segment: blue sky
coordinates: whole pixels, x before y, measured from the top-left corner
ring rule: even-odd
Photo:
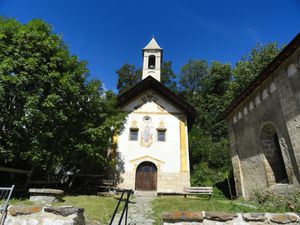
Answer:
[[[87,60],[91,78],[97,78],[104,82],[106,88],[115,89],[117,79],[116,70],[126,63],[134,64],[139,68],[142,63],[142,55],[141,50],[150,40],[153,34],[164,51],[164,60],[171,60],[173,64],[173,70],[178,74],[181,67],[190,59],[204,59],[210,62],[214,60],[222,62],[228,62],[234,65],[239,59],[253,48],[257,42],[265,44],[276,40],[280,44],[287,44],[300,30],[300,0],[234,0],[228,1],[216,0],[122,0],[99,1],[95,0],[76,1],[57,0],[0,0],[0,15],[15,18],[24,24],[34,18],[39,18],[51,24],[55,33],[62,35],[64,40],[70,48],[72,54],[78,55],[80,59]]]

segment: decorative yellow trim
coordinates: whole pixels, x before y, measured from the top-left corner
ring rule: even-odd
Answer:
[[[129,162],[144,161],[145,159],[149,159],[155,162],[160,163],[165,163],[165,162],[160,160],[148,155],[146,155],[135,159],[129,160]]]
[[[131,126],[131,128],[138,128],[137,123],[137,121],[135,120],[133,120]]]
[[[154,114],[152,115],[159,114],[157,115],[166,114],[164,115],[168,114],[169,116],[169,114],[173,115],[177,115],[181,116],[185,115],[185,114],[178,112],[152,112],[148,111],[150,112],[146,111],[132,111],[134,112],[127,110],[129,111],[123,111],[126,112],[133,114],[151,114],[149,115]]]
[[[117,157],[117,152],[118,138],[118,134],[114,134],[112,140],[112,157],[115,158]]]
[[[155,158],[148,155],[141,157],[131,160],[128,161],[132,164],[133,164],[133,171],[131,172],[136,172],[136,170],[139,164],[145,161],[147,161],[151,162],[155,164],[157,168],[157,171],[160,172],[160,169],[161,165],[165,163],[166,162],[164,162],[160,160]]]
[[[161,121],[160,120],[159,125],[157,129],[158,130],[166,130],[166,128],[164,122],[165,121]]]
[[[186,131],[186,127],[185,118],[179,118],[180,120],[180,150],[181,168],[181,172],[183,172],[188,171],[187,166],[187,146],[186,137],[187,139]]]

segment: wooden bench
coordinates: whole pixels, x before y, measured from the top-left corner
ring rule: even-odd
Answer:
[[[184,189],[184,194],[185,199],[187,195],[209,195],[211,196],[213,192],[213,187],[189,187]]]
[[[185,190],[182,192],[158,192],[157,194],[158,196],[169,195],[180,195],[185,197],[185,199],[187,195],[209,195],[211,196],[213,192],[213,187],[188,187],[183,189]]]

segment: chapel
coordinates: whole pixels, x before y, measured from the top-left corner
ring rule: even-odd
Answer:
[[[300,32],[252,82],[230,105],[226,110],[224,114],[228,122],[228,131],[231,149],[233,169],[236,187],[236,192],[239,197],[248,197],[256,191],[272,191],[284,193],[288,193],[294,190],[299,190],[300,185]]]
[[[143,64],[142,79],[139,83],[118,96],[118,107],[123,111],[128,113],[127,118],[123,132],[116,137],[118,157],[120,161],[120,177],[118,187],[140,191],[169,192],[175,193],[183,191],[185,187],[190,187],[189,149],[188,140],[188,132],[192,126],[195,116],[195,109],[188,103],[180,97],[171,91],[161,83],[161,66],[163,58],[163,49],[159,46],[153,37],[148,45],[142,49]]]

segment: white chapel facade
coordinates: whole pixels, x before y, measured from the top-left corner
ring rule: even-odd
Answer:
[[[195,111],[193,107],[167,88],[160,82],[161,78],[162,48],[161,49],[153,37],[150,42],[143,50],[143,68],[142,81],[124,93],[118,96],[118,104],[121,110],[127,112],[128,114],[124,130],[117,138],[117,146],[118,157],[121,163],[121,176],[118,186],[121,188],[146,191],[169,192],[182,192],[184,188],[190,186],[189,152],[188,139],[188,131],[191,127],[195,117]]]

